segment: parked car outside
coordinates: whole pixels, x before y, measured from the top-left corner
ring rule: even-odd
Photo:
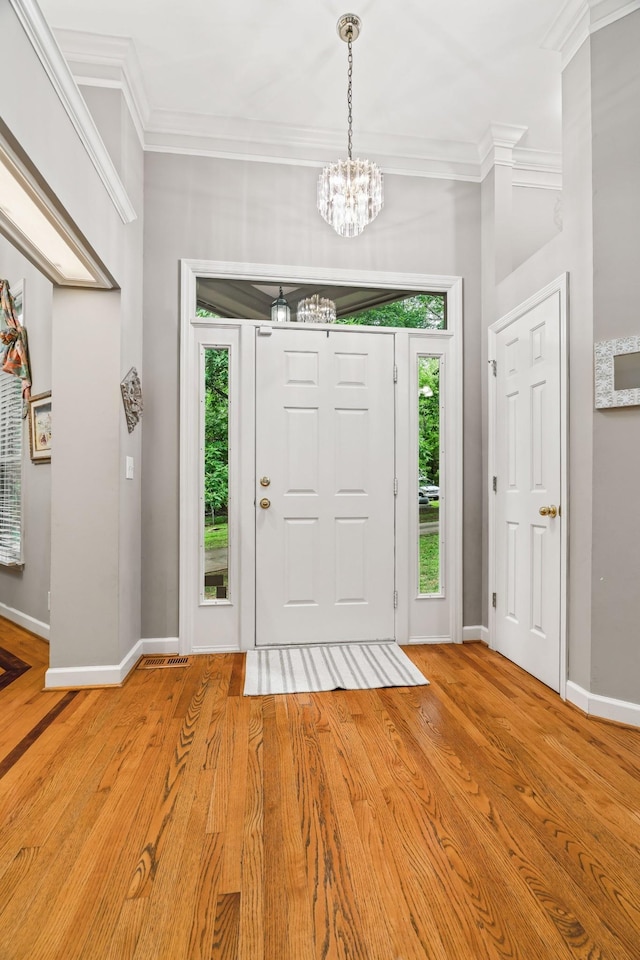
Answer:
[[[439,500],[439,486],[427,483],[419,485],[419,504],[428,504],[433,500]]]

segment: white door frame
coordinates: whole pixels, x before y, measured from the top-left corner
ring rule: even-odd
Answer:
[[[185,429],[183,425],[197,422],[198,411],[194,402],[193,384],[198,375],[197,344],[203,326],[211,325],[212,320],[196,320],[196,284],[199,277],[240,279],[277,284],[327,284],[447,293],[447,329],[443,331],[403,330],[404,353],[396,361],[400,366],[410,356],[409,339],[418,338],[424,345],[420,353],[438,352],[438,345],[447,347],[446,435],[443,447],[448,475],[446,586],[450,628],[448,636],[425,636],[413,626],[411,612],[417,604],[429,604],[430,598],[415,598],[410,588],[413,581],[410,521],[404,530],[397,530],[396,575],[399,596],[396,620],[396,637],[399,644],[452,641],[462,642],[462,518],[463,506],[462,331],[462,278],[429,275],[195,260],[181,260],[180,467],[179,649],[181,653],[250,649],[255,643],[255,541],[248,531],[251,524],[237,525],[243,559],[239,576],[235,639],[230,634],[205,649],[192,646],[194,612],[188,585],[198,576],[194,537],[194,511],[200,508],[186,492],[192,489],[193,465],[199,461],[199,449],[192,430]],[[254,480],[254,449],[246,415],[241,432],[236,412],[230,416],[230,432],[236,431],[239,465],[239,501],[253,502]],[[255,388],[253,382],[255,343],[250,344],[257,321],[214,321],[221,327],[238,329],[243,345],[239,374],[246,403],[252,407],[255,420]],[[398,458],[397,470],[400,490],[397,505],[398,516],[412,517],[417,530],[417,492],[408,503],[409,491],[413,491],[418,481],[413,457]],[[398,449],[405,440],[408,450],[408,417],[397,415]],[[397,409],[409,409],[409,383],[404,382],[399,391]]]
[[[496,580],[496,519],[495,500],[492,485],[496,471],[497,399],[496,380],[493,374],[493,365],[497,359],[497,337],[499,333],[551,296],[559,292],[560,308],[559,322],[560,358],[560,450],[561,478],[560,482],[562,519],[560,553],[560,695],[565,700],[568,671],[567,646],[568,529],[569,525],[568,473],[568,274],[564,273],[494,323],[488,328],[488,473],[487,480],[488,502],[488,611],[489,647],[495,649],[496,616],[491,597],[497,589]]]

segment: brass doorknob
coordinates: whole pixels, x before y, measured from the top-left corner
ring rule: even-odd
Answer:
[[[558,509],[555,505],[541,506],[538,513],[542,516],[548,516],[552,518],[556,517],[558,513]]]
[[[270,484],[270,478],[266,476],[262,476],[260,480],[260,485],[263,487],[268,487]]]
[[[269,499],[265,497],[260,500],[260,507],[264,509],[268,509],[270,507],[271,503]]]

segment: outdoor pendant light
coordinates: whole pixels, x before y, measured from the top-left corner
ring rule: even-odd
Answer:
[[[275,322],[288,322],[290,319],[290,308],[283,294],[282,286],[279,287],[279,296],[271,303],[271,320]]]

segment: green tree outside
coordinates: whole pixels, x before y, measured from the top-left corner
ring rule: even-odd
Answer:
[[[205,354],[205,473],[204,494],[206,515],[208,520],[213,523],[222,514],[226,520],[228,504],[228,488],[229,476],[228,472],[229,448],[228,440],[229,382],[229,350],[224,349],[206,349]]]
[[[355,313],[351,315],[339,318],[336,322],[341,324],[423,329],[446,329],[446,297],[442,294],[430,294],[426,293],[411,296],[407,298]]]
[[[210,348],[205,350],[204,499],[204,533],[205,549],[212,550],[228,547],[229,452],[229,348]],[[419,472],[428,482],[439,485],[439,466],[440,430],[439,407],[440,367],[437,357],[420,357],[418,370],[419,403]],[[423,329],[446,329],[446,300],[443,294],[417,294],[389,304],[352,314],[336,321],[343,324]],[[430,593],[438,579],[438,552],[431,546],[429,563],[421,562],[421,587]],[[216,313],[199,306],[197,316],[216,318]],[[430,506],[429,513],[434,513],[433,520],[437,519],[437,509]],[[426,545],[421,537],[421,553]],[[427,566],[431,572],[426,576]]]
[[[440,360],[435,357],[418,357],[418,401],[419,447],[418,454],[419,476],[425,478],[424,482],[439,485],[440,463]]]

